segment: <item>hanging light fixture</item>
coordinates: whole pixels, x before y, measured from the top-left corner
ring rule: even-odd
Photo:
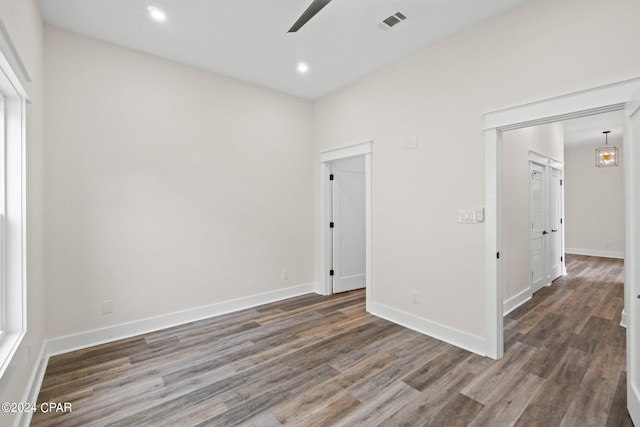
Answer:
[[[618,151],[617,147],[608,145],[608,135],[611,131],[604,131],[603,134],[605,134],[605,143],[604,147],[596,148],[596,167],[603,167],[618,166]]]

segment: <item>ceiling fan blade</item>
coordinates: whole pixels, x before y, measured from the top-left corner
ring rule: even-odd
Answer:
[[[311,4],[294,24],[288,32],[296,32],[304,25],[322,9],[332,0],[314,0]]]

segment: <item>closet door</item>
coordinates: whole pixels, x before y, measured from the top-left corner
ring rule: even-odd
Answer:
[[[530,219],[531,223],[530,238],[530,259],[531,281],[531,291],[535,292],[548,284],[546,271],[547,267],[546,254],[546,237],[548,233],[545,227],[545,215],[546,205],[545,201],[546,197],[545,186],[546,171],[544,167],[530,161],[530,180],[529,184],[530,196]]]

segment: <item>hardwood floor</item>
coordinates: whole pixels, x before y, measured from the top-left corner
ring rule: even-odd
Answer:
[[[626,409],[625,332],[619,325],[623,301],[623,263],[619,260],[574,256],[566,257],[569,274],[535,294],[533,299],[505,317],[505,356],[500,362],[482,357],[367,314],[364,310],[364,292],[358,291],[326,297],[309,295],[57,356],[50,358],[38,402],[72,402],[72,412],[55,414],[35,413],[31,426],[239,426],[352,426],[356,425],[377,426],[633,426]]]

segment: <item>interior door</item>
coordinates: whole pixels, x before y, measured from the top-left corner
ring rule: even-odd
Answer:
[[[332,195],[333,217],[331,221],[333,226],[333,292],[343,292],[366,287],[366,240],[365,217],[365,170],[364,155],[340,160],[332,162],[332,173],[334,178],[332,182]]]
[[[548,257],[548,270],[549,276],[546,283],[549,283],[562,275],[562,240],[561,236],[562,230],[561,226],[562,206],[562,193],[561,189],[562,171],[553,168],[549,170],[548,200],[549,204],[547,225],[549,233],[547,236]]]
[[[638,221],[640,214],[640,190],[639,186],[640,172],[640,93],[636,93],[634,101],[628,104],[626,110],[624,147],[625,163],[631,167],[625,167],[625,182],[627,186],[626,197],[626,213],[627,243],[625,261],[625,300],[625,306],[628,318],[627,325],[627,405],[631,418],[636,426],[640,426],[640,283],[640,228]]]
[[[545,229],[545,193],[544,189],[545,175],[545,167],[532,162],[530,164],[530,217],[531,221],[530,244],[531,249],[530,252],[531,286],[532,292],[536,292],[547,284],[546,266],[548,262],[545,258],[546,251],[545,246],[547,241],[546,237],[548,233]]]

